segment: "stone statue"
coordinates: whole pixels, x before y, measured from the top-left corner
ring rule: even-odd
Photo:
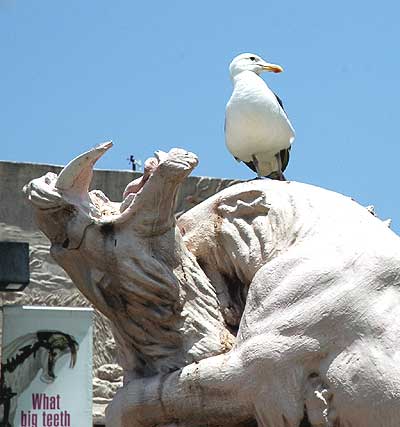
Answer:
[[[179,187],[198,162],[194,154],[178,149],[166,153],[160,152],[146,162],[144,176],[127,186],[122,203],[111,202],[103,193],[95,190],[88,192],[94,163],[112,144],[105,143],[77,157],[58,176],[51,173],[30,182],[24,190],[35,208],[38,225],[52,242],[51,253],[86,297],[111,320],[124,374],[124,385],[117,393],[107,411],[107,427],[193,426],[325,427],[395,427],[400,422],[400,239],[380,220],[349,198],[314,186],[293,182],[258,180],[238,184],[221,191],[176,219],[174,214],[175,202]]]

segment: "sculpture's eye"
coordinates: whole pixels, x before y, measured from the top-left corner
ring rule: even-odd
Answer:
[[[256,61],[256,57],[252,56],[248,58],[252,61]]]

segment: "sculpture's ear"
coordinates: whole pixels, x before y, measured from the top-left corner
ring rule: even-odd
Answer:
[[[258,190],[247,190],[221,199],[217,207],[217,212],[222,216],[234,216],[241,217],[252,216],[267,215],[270,209],[270,204],[267,202],[265,193]]]

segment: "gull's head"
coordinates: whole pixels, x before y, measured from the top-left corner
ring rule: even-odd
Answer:
[[[276,73],[282,72],[283,68],[280,66],[275,64],[269,63],[264,60],[258,55],[250,53],[244,53],[235,57],[232,61],[229,67],[230,73],[232,78],[245,71],[250,71],[255,73],[258,75],[264,71],[268,71]]]

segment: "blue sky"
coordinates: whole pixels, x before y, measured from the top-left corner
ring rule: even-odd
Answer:
[[[143,161],[156,150],[182,147],[198,154],[201,162],[194,174],[245,179],[253,177],[252,171],[234,161],[225,148],[223,129],[225,105],[231,93],[228,64],[235,55],[249,50],[285,67],[285,73],[263,75],[269,85],[282,99],[297,134],[286,176],[291,179],[314,184],[350,195],[364,205],[374,204],[380,217],[393,217],[395,230],[399,230],[398,158],[400,149],[397,136],[400,54],[399,3],[394,1],[336,2],[308,1],[179,1],[86,0],[52,1],[0,0],[1,98],[1,160],[64,164],[77,154],[100,142],[112,139],[116,145],[98,165],[103,169],[129,169],[127,158],[131,153]]]

